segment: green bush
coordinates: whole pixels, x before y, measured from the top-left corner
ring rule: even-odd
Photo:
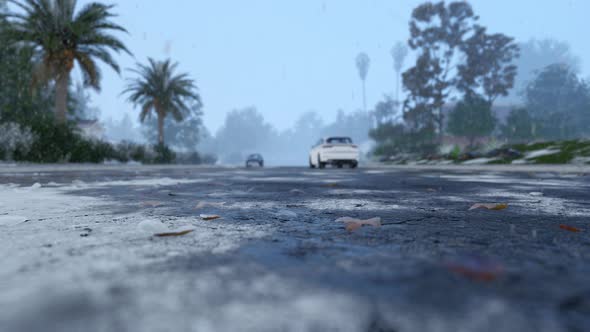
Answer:
[[[167,146],[163,144],[159,144],[153,147],[156,154],[154,159],[154,163],[159,164],[169,164],[175,162],[176,156],[175,152],[173,151]]]
[[[65,162],[80,163],[101,163],[108,161],[128,162],[133,161],[148,164],[168,164],[176,162],[176,153],[164,145],[149,146],[126,142],[119,143],[115,146],[109,143],[84,137],[73,123],[60,124],[54,121],[52,113],[48,113],[28,118],[20,123],[8,122],[0,123],[4,127],[9,128],[11,132],[0,137],[0,160],[6,159],[21,162],[48,163],[61,163]],[[187,156],[187,163],[201,163],[201,156],[195,152],[195,154]],[[30,133],[27,144],[23,144],[23,133]]]
[[[391,156],[406,153],[415,153],[427,156],[436,153],[438,146],[435,139],[435,135],[433,131],[425,128],[421,130],[411,131],[401,124],[385,123],[370,131],[369,136],[378,143],[373,153],[378,156]]]

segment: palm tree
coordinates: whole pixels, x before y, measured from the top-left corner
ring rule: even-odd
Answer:
[[[368,71],[370,63],[370,59],[368,55],[366,53],[362,52],[357,55],[356,60],[356,65],[362,82],[363,102],[363,109],[366,113],[367,110],[366,103],[366,93],[365,84]]]
[[[137,69],[130,69],[139,76],[133,79],[129,79],[129,83],[122,94],[129,94],[128,101],[141,108],[140,121],[142,122],[154,112],[158,120],[158,143],[164,145],[164,120],[169,114],[173,116],[176,121],[182,121],[192,110],[196,104],[200,108],[202,104],[195,82],[185,73],[175,74],[174,72],[178,65],[177,63],[171,63],[170,59],[163,61],[158,61],[148,58],[149,65],[137,64]]]
[[[400,84],[401,70],[404,64],[404,62],[408,54],[408,49],[406,45],[402,42],[398,42],[391,48],[391,55],[395,64],[393,66],[396,73],[396,101],[400,102],[399,101]]]
[[[96,60],[101,60],[117,72],[121,71],[109,51],[130,53],[124,44],[118,39],[108,32],[115,31],[127,32],[124,28],[112,22],[111,18],[115,16],[110,10],[115,6],[96,3],[90,3],[76,11],[77,0],[8,0],[21,9],[22,13],[9,13],[11,38],[16,42],[21,42],[32,47],[35,51],[35,59],[36,63],[33,75],[34,84],[45,84],[52,80],[55,80],[55,109],[56,119],[61,122],[66,122],[68,91],[70,74],[75,64],[79,66],[83,75],[85,86],[90,86],[99,92],[101,75]]]

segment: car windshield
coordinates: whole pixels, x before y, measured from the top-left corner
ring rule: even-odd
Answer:
[[[253,154],[249,156],[248,159],[262,159],[261,155],[257,154]]]
[[[327,143],[332,144],[351,144],[352,142],[352,140],[350,138],[346,137],[331,137],[326,140]]]

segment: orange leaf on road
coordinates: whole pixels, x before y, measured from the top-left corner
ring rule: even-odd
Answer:
[[[469,211],[478,209],[497,210],[502,210],[507,208],[509,204],[501,203],[477,203],[470,207]]]
[[[446,267],[451,271],[462,276],[478,281],[493,281],[502,275],[504,271],[504,267],[498,262],[482,257],[475,255],[471,255],[465,256],[459,258],[454,261],[446,263]]]
[[[208,221],[218,219],[222,218],[218,215],[209,215],[201,214],[200,217],[203,220]]]
[[[360,228],[365,225],[377,227],[381,227],[381,218],[377,217],[365,220],[358,219],[349,217],[341,217],[343,218],[339,218],[335,221],[339,222],[343,222],[346,226],[346,230],[350,232],[354,231]]]
[[[559,226],[561,229],[566,230],[572,232],[581,232],[581,229],[572,226],[564,225],[563,224]]]
[[[187,234],[193,232],[193,229],[188,229],[190,230],[184,230],[175,232],[171,232],[161,233],[153,234],[157,237],[170,237],[186,235]]]

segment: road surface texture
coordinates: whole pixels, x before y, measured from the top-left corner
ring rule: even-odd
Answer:
[[[488,331],[590,331],[590,176],[579,168],[557,172],[548,167],[512,172],[507,168],[377,168],[312,170],[301,168],[240,169],[236,168],[67,166],[51,167],[0,167],[0,331],[359,331],[363,332]],[[381,227],[367,225],[350,232],[338,218],[381,218]],[[506,210],[469,209],[475,203],[508,203]],[[155,233],[192,231],[182,236],[157,237]],[[220,219],[202,221],[201,215],[220,215]]]

